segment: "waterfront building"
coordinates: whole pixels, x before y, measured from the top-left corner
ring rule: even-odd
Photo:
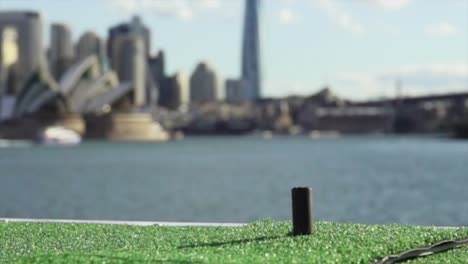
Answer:
[[[17,35],[17,31],[13,28],[7,28],[0,30],[0,93],[8,92],[7,89],[8,80],[11,76],[10,72],[12,71],[13,67],[12,67],[18,60],[19,53],[18,48]]]
[[[245,95],[243,92],[242,80],[236,79],[227,79],[225,83],[225,87],[226,91],[225,92],[226,96],[226,100],[227,102],[236,103],[241,102],[245,100]]]
[[[72,36],[70,28],[64,24],[52,24],[51,29],[50,35],[49,62],[49,68],[53,77],[57,80],[59,80],[63,73],[73,64],[74,58],[74,53],[72,41]]]
[[[165,92],[161,90],[163,85],[164,87],[164,82],[167,77],[165,71],[165,56],[163,51],[159,51],[156,56],[151,56],[148,61],[148,75],[147,77],[149,82],[153,83],[153,87],[148,87],[149,93],[153,93],[153,103],[150,103],[150,105],[157,105],[159,101],[164,103],[165,99],[157,98],[165,95],[160,95]]]
[[[19,55],[17,37],[18,39],[18,34],[16,30],[12,28],[5,28],[0,31],[0,67],[5,68],[10,66],[16,63]]]
[[[187,105],[189,100],[189,91],[188,82],[187,78],[185,74],[181,72],[176,72],[173,76],[167,77],[161,80],[159,88],[159,105],[167,108],[173,110],[178,110],[182,106]]]
[[[159,51],[157,55],[155,56],[151,56],[149,59],[149,65],[150,71],[154,81],[158,82],[163,79],[166,78],[165,73],[165,56],[164,51]]]
[[[242,84],[245,96],[248,101],[255,101],[259,99],[261,94],[261,72],[260,49],[259,24],[259,0],[246,0],[243,37],[242,56]]]
[[[87,31],[79,39],[75,47],[76,51],[76,55],[77,61],[81,61],[90,56],[93,55],[97,57],[102,67],[104,66],[105,62],[104,63],[105,57],[105,47],[103,41],[96,33]]]
[[[190,79],[190,99],[191,103],[198,103],[209,102],[218,100],[220,96],[218,76],[216,72],[208,63],[203,62],[198,64],[192,75]]]
[[[393,109],[385,107],[367,107],[353,106],[331,107],[313,107],[307,104],[298,115],[298,123],[305,129],[309,131],[331,131],[346,134],[379,133],[387,133],[392,131],[394,122],[394,114]]]
[[[42,20],[40,14],[36,12],[1,11],[0,12],[0,31],[6,28],[11,28],[17,31],[18,54],[17,65],[15,65],[16,70],[15,74],[18,81],[17,85],[11,88],[11,92],[16,95],[20,93],[22,88],[26,82],[34,73],[39,71],[39,67],[44,62],[44,58],[42,40]]]
[[[116,37],[113,46],[113,67],[116,72],[121,82],[131,82],[133,87],[133,104],[137,107],[143,107],[146,103],[146,72],[146,61],[143,38],[136,34],[125,34]]]
[[[8,96],[8,88],[14,86],[12,82],[14,81],[14,65],[16,64],[19,55],[18,52],[17,33],[15,29],[11,28],[5,28],[2,30],[0,30],[0,120],[8,119],[12,116],[15,99],[15,96]]]

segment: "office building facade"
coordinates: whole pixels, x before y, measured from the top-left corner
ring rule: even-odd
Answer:
[[[159,51],[157,55],[149,58],[149,66],[152,77],[153,77],[154,81],[158,82],[158,81],[163,79],[166,78],[165,71],[165,55],[163,51]]]
[[[219,86],[219,81],[218,76],[216,72],[210,64],[203,62],[198,64],[196,68],[191,76],[190,81],[190,103],[201,103],[215,101],[219,100],[220,95]]]
[[[18,52],[18,59],[15,68],[15,74],[18,81],[18,85],[12,88],[12,93],[16,95],[20,93],[22,88],[30,77],[36,72],[39,71],[40,65],[44,63],[44,59],[45,57],[43,52],[42,37],[42,19],[39,13],[35,12],[15,12],[17,11],[4,12],[0,11],[0,31],[6,28],[10,28],[16,30],[17,34]]]
[[[92,55],[96,56],[99,60],[102,68],[105,63],[105,46],[103,41],[96,33],[88,31],[83,34],[78,40],[75,47],[76,59],[77,61],[81,61],[88,57]]]
[[[72,40],[72,34],[70,29],[67,25],[63,24],[52,24],[51,29],[50,35],[49,60],[49,68],[51,72],[53,77],[58,81],[62,75],[74,62],[74,52]]]
[[[189,98],[189,90],[187,77],[183,72],[178,72],[172,76],[167,77],[161,80],[159,88],[160,88],[159,99],[159,105],[166,108],[173,110],[178,110],[182,106],[188,104]]]
[[[150,54],[151,44],[151,33],[148,27],[146,27],[138,16],[132,18],[131,23],[123,23],[110,28],[108,33],[109,33],[108,37],[107,48],[108,55],[112,61],[114,41],[115,38],[123,34],[127,34],[132,33],[139,35],[143,39],[144,43],[144,49],[146,57],[148,58]]]
[[[121,82],[131,82],[133,87],[133,94],[132,96],[134,107],[141,107],[145,106],[147,93],[146,88],[146,62],[145,47],[143,39],[138,34],[124,34],[115,38],[113,49],[113,67],[117,74]]]
[[[226,97],[226,101],[229,102],[233,103],[237,102],[241,102],[245,100],[245,96],[242,83],[242,80],[238,79],[227,79],[225,83],[225,87],[226,91],[225,90]]]
[[[130,23],[125,23],[112,27],[109,31],[109,35],[107,45],[108,49],[107,53],[110,61],[111,68],[115,70],[121,80],[126,80],[131,75],[136,78],[133,82],[135,86],[134,99],[135,106],[140,107],[146,106],[151,107],[157,104],[158,92],[157,82],[151,77],[151,70],[148,64],[151,44],[150,39],[151,38],[150,31],[141,21],[139,17],[134,17]],[[129,65],[122,65],[124,57],[133,61],[131,64],[135,68],[131,70],[132,74],[123,74],[126,72],[130,72]],[[126,51],[122,51],[122,39],[126,44],[134,43],[133,48],[131,48],[127,45]],[[139,51],[136,54],[122,54],[122,52],[127,53],[128,51],[133,52]],[[140,89],[143,85],[143,90]],[[121,70],[125,68],[126,70]]]

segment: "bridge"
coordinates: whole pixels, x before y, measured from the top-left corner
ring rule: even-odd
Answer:
[[[396,107],[415,106],[421,105],[427,103],[437,104],[449,107],[454,107],[462,109],[468,108],[468,92],[460,92],[456,93],[441,94],[431,95],[427,95],[411,97],[394,98],[390,99],[379,100],[362,102],[357,102],[353,105],[362,106],[392,106]]]

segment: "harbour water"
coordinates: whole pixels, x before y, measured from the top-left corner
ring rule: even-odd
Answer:
[[[262,218],[291,219],[290,191],[293,186],[312,186],[314,193],[314,219],[329,221],[380,224],[399,223],[421,225],[454,226],[468,226],[468,142],[434,137],[405,137],[367,136],[330,139],[312,139],[308,137],[274,137],[268,140],[257,137],[204,137],[188,138],[181,141],[154,144],[142,143],[87,142],[75,147],[52,147],[18,144],[11,146],[4,144],[0,147],[0,217],[113,220],[225,222],[249,222]]]

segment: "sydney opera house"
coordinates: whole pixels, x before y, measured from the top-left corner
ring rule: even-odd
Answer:
[[[203,109],[203,105],[221,103],[224,98],[227,102],[242,103],[255,103],[260,99],[261,85],[259,30],[259,2],[255,0],[246,0],[246,5],[243,35],[241,77],[226,81],[226,97],[221,99],[224,87],[215,68],[207,62],[200,62],[189,79],[181,71],[169,76],[165,72],[165,56],[161,50],[156,56],[151,54],[151,31],[142,22],[139,17],[134,17],[131,21],[113,26],[108,31],[107,38],[103,39],[93,32],[85,32],[74,44],[72,40],[72,30],[65,24],[55,23],[50,26],[50,40],[47,49],[43,46],[44,39],[42,34],[43,22],[40,14],[36,12],[0,11],[0,138],[30,138],[42,127],[58,125],[68,128],[88,137],[139,140],[158,140],[167,136],[156,121],[152,121],[160,108],[179,113],[191,109],[195,114],[187,114],[183,119],[199,116],[197,110]],[[190,124],[196,127],[211,117],[203,116],[201,121],[195,117]]]
[[[74,46],[72,42],[70,29],[64,24],[53,24],[51,28],[49,49],[45,51],[43,47],[41,14],[33,12],[0,12],[0,120],[4,120],[1,131],[3,137],[26,137],[40,127],[57,124],[63,125],[88,136],[150,140],[161,138],[161,130],[157,123],[153,122],[150,114],[158,99],[158,89],[152,77],[148,62],[149,52],[149,31],[136,17],[129,23],[121,24],[110,29],[107,45],[94,32],[88,32],[82,35]]]

